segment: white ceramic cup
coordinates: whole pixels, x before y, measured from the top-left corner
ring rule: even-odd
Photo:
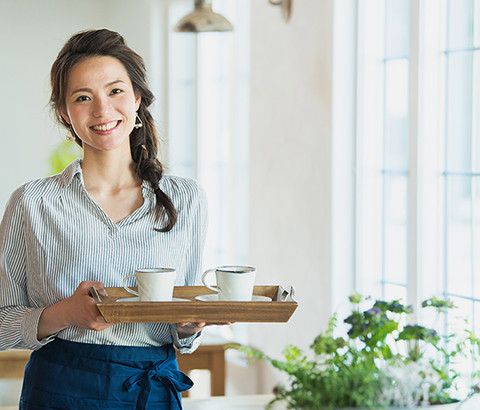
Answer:
[[[218,292],[219,300],[238,301],[251,301],[252,299],[254,285],[255,281],[256,271],[255,267],[241,266],[223,266],[205,271],[202,276],[202,283],[209,289]],[[206,283],[206,276],[214,272],[216,275],[217,287],[212,287]]]
[[[174,285],[176,274],[176,270],[172,268],[155,268],[153,269],[137,269],[135,274],[128,275],[123,280],[123,286],[128,292],[138,296],[140,301],[172,301]],[[138,292],[130,288],[126,285],[126,281],[132,277],[136,277],[138,288]]]

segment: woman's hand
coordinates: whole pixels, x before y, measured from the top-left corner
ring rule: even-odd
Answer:
[[[101,315],[94,300],[90,295],[90,288],[93,286],[106,295],[102,282],[85,281],[80,283],[72,296],[56,303],[47,308],[43,311],[39,321],[37,336],[39,341],[70,326],[76,326],[85,329],[100,331],[112,326],[113,324],[107,323]]]
[[[213,323],[200,322],[196,323],[177,323],[177,332],[180,339],[187,338],[203,330],[206,326],[217,325],[230,325],[232,322],[219,322]]]

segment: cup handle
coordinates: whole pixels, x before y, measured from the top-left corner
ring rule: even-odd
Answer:
[[[213,287],[209,285],[205,282],[205,279],[208,274],[212,272],[215,272],[216,269],[210,269],[206,271],[203,274],[201,279],[204,286],[213,291],[218,293],[219,291],[218,287]]]
[[[126,291],[137,296],[139,296],[138,292],[132,289],[131,289],[125,284],[126,280],[132,277],[136,277],[136,275],[134,274],[132,274],[125,277],[124,276],[123,282],[123,286]]]

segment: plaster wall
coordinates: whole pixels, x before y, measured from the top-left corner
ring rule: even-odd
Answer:
[[[333,2],[329,0],[298,0],[293,2],[293,13],[288,24],[283,20],[278,7],[273,7],[266,1],[251,1],[251,70],[250,177],[250,234],[249,261],[258,268],[257,283],[294,285],[299,306],[288,324],[261,324],[249,325],[249,344],[265,351],[270,355],[278,357],[286,344],[294,344],[306,350],[320,330],[326,327],[331,310],[331,186],[332,80]],[[268,367],[258,366],[254,377],[249,376],[246,369],[243,379],[244,392],[269,393],[281,376]],[[236,367],[234,372],[243,373]]]

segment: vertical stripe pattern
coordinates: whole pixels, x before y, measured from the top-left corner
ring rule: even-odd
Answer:
[[[160,188],[170,197],[178,212],[178,221],[171,231],[163,233],[152,229],[162,225],[156,220],[154,191],[146,181],[142,185],[144,204],[117,224],[95,203],[84,188],[80,160],[75,160],[61,174],[27,183],[15,191],[8,202],[0,228],[0,350],[15,348],[38,349],[50,340],[38,341],[36,336],[39,317],[44,308],[70,296],[81,281],[100,281],[107,287],[122,286],[122,279],[139,268],[172,267],[177,269],[176,285],[191,285],[198,284],[202,263],[202,253],[206,235],[207,207],[205,193],[195,180],[165,175],[160,182]],[[192,343],[195,337],[179,341],[174,325],[163,323],[117,324],[100,332],[72,327],[67,328],[57,334],[59,338],[77,342],[134,346],[158,346],[172,342],[185,351],[192,350],[198,342]]]

